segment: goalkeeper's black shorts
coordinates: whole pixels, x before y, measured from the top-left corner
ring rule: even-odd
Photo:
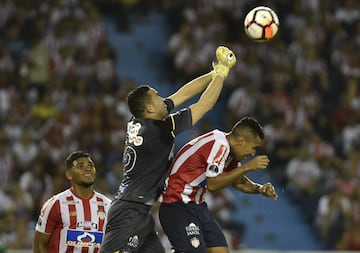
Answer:
[[[131,253],[136,252],[159,253],[164,253],[165,251],[155,229],[155,221],[149,211],[150,207],[144,204],[135,202],[130,202],[118,199],[113,201],[107,217],[107,225],[103,242],[101,243],[100,253],[128,252]]]

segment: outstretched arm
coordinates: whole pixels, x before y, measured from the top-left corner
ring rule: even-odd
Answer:
[[[214,77],[210,83],[202,94],[199,100],[195,103],[190,106],[189,107],[191,111],[192,117],[192,123],[194,124],[202,118],[208,111],[212,109],[219,97],[221,90],[223,87],[223,83],[228,74],[230,69],[233,67],[236,62],[236,58],[233,52],[225,47],[221,46],[216,49],[217,64],[213,65],[214,69],[210,74]]]
[[[193,125],[197,122],[209,111],[213,108],[220,95],[223,85],[224,78],[220,75],[215,75],[214,79],[211,82],[204,92],[202,94],[199,100],[195,103],[189,106],[192,116],[192,121]]]
[[[226,47],[220,45],[216,50],[217,63],[213,65],[213,71],[203,75],[187,83],[182,87],[178,91],[168,97],[173,101],[175,108],[197,95],[210,85],[211,85],[217,75],[222,76],[222,78],[215,82],[221,85],[220,91],[222,87],[222,83],[227,76],[229,71],[234,65],[236,62],[236,57],[232,51]],[[216,98],[213,103],[215,103],[217,99],[218,95],[215,89],[214,94]],[[206,93],[208,96],[211,91]]]
[[[194,79],[183,86],[177,91],[169,97],[173,102],[175,108],[192,98],[197,95],[201,92],[209,85],[212,80],[211,72],[207,73]]]

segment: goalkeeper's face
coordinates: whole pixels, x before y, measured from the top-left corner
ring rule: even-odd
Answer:
[[[152,113],[154,118],[160,120],[164,119],[167,115],[168,117],[168,112],[167,107],[164,101],[164,100],[165,99],[158,95],[157,91],[155,89],[151,89],[150,88],[149,93],[151,97],[151,105],[150,110]]]
[[[83,157],[76,159],[73,163],[73,167],[69,170],[67,174],[68,178],[72,183],[74,185],[76,185],[84,187],[88,187],[92,186],[95,180],[96,174],[96,170],[94,162],[89,158],[87,157]]]

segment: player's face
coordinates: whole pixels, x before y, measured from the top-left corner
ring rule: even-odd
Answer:
[[[73,166],[70,171],[70,177],[72,178],[68,178],[72,181],[72,184],[75,184],[81,186],[88,187],[92,185],[93,185],[94,181],[95,181],[96,169],[93,161],[89,158],[85,157],[80,157],[82,158],[79,158],[73,162]]]
[[[259,147],[262,141],[260,138],[261,137],[253,138],[244,138],[240,137],[240,139],[234,147],[232,147],[232,153],[234,157],[235,155],[236,160],[241,161],[249,157],[255,156],[256,152],[256,151]]]
[[[168,114],[167,108],[165,103],[164,102],[164,98],[160,97],[157,92],[156,90],[151,88],[149,91],[150,94],[152,98],[152,104],[155,110],[156,116],[156,118],[160,120],[165,118]]]

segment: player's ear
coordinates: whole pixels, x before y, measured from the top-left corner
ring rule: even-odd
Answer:
[[[72,175],[70,170],[66,170],[65,175],[66,177],[69,181],[72,180]]]
[[[242,136],[238,136],[236,139],[236,143],[237,145],[241,145],[246,141],[244,137]]]
[[[155,108],[152,104],[148,104],[145,106],[145,110],[149,113],[154,113],[155,112]]]

